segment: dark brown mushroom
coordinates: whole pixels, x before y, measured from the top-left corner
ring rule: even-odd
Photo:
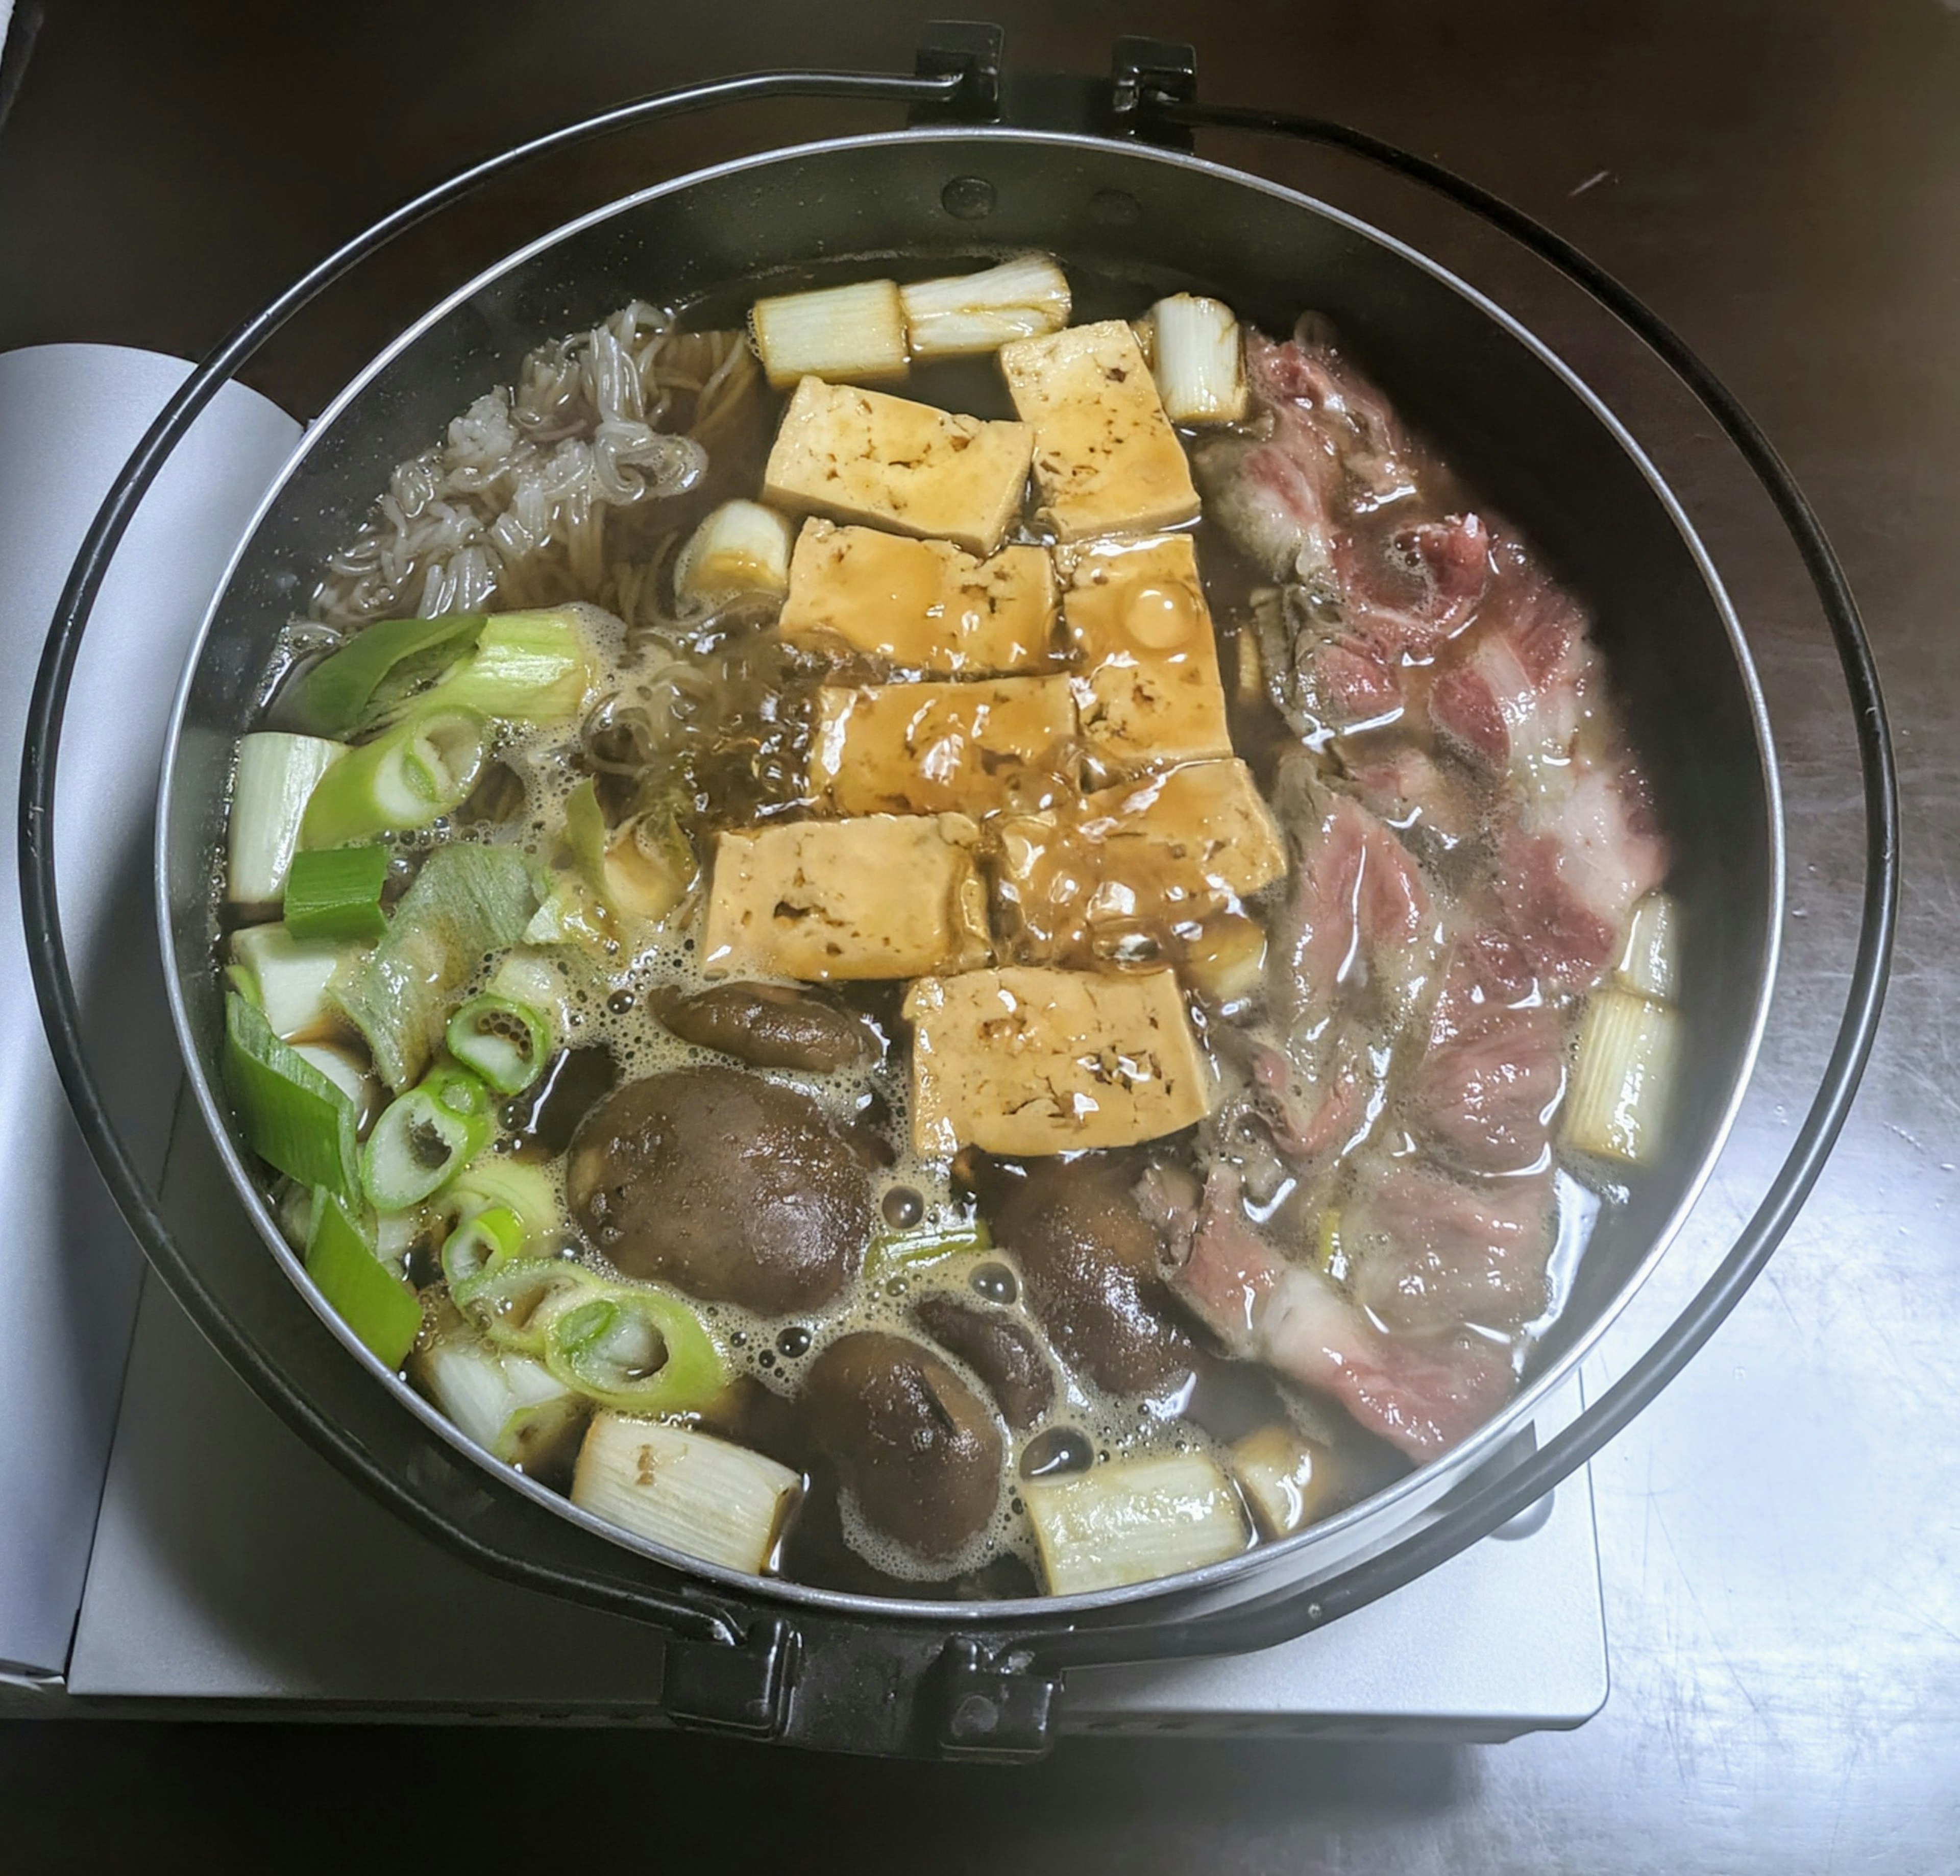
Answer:
[[[922,1298],[912,1311],[916,1320],[937,1344],[966,1362],[990,1391],[1010,1428],[1026,1432],[1041,1421],[1053,1401],[1054,1380],[1036,1336],[1027,1324],[1001,1309],[967,1302],[949,1293],[938,1291]]]
[[[1018,1161],[975,1154],[969,1162],[969,1175],[996,1242],[1016,1255],[1030,1307],[1066,1365],[1114,1393],[1133,1393],[1153,1391],[1191,1373],[1196,1352],[1159,1271],[1160,1237],[1134,1196],[1141,1165],[1131,1154],[1111,1152]]]
[[[806,1095],[733,1069],[708,1065],[652,1076],[622,1086],[587,1115],[571,1145],[567,1195],[575,1218],[604,1253],[630,1276],[667,1281],[702,1300],[736,1302],[768,1316],[801,1311],[832,1301],[855,1272],[873,1225],[867,1155]]]
[[[661,1023],[685,1040],[731,1055],[753,1065],[828,1072],[869,1063],[877,1054],[878,1041],[865,1019],[793,987],[756,983],[724,983],[689,996],[670,986],[653,994],[649,1004]]]
[[[952,1556],[985,1527],[997,1505],[1003,1464],[1003,1441],[987,1407],[953,1370],[920,1344],[894,1334],[864,1330],[848,1335],[828,1346],[812,1365],[803,1393],[816,1442],[832,1460],[859,1511],[872,1529],[923,1558]]]

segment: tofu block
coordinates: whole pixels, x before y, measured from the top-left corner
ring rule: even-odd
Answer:
[[[913,670],[977,675],[1044,670],[1052,663],[1057,599],[1052,558],[1042,546],[1010,546],[982,560],[943,540],[908,538],[869,527],[842,527],[812,517],[797,538],[779,628],[789,642],[818,649],[836,644]]]
[[[958,682],[924,682],[861,687],[826,686],[819,690],[810,757],[810,787],[836,812],[846,814],[956,812],[978,817],[1010,806],[1037,807],[1074,791],[1076,707],[1068,677],[1057,676]]]
[[[1033,432],[1025,424],[981,420],[873,390],[834,385],[805,376],[791,398],[765,466],[764,500],[795,513],[817,512],[843,521],[870,524],[913,537],[943,537],[977,556],[991,554],[1021,507],[1033,444]]]
[[[1015,966],[920,980],[908,992],[903,1012],[915,1024],[912,1066],[912,1138],[921,1154],[945,1158],[969,1143],[995,1154],[1025,1156],[1123,1146],[1154,1139],[1196,1123],[1210,1108],[1213,1090],[1171,972],[1118,976]]]
[[[1188,535],[1172,534],[1090,543],[1058,552],[1066,634],[1077,655],[1076,690],[1083,737],[1091,751],[1117,775],[1232,753],[1215,635],[1198,576],[1195,548]]]
[[[956,816],[905,817],[880,815],[858,820],[805,822],[747,833],[724,832],[718,842],[703,935],[703,971],[710,976],[773,976],[805,980],[897,979],[969,968],[990,958],[985,891],[972,852],[978,833],[972,822]]]
[[[1286,873],[1284,837],[1242,761],[1198,762],[1091,795],[1062,810],[1004,817],[999,826],[999,897],[1017,923],[1021,948],[1032,958],[1088,964],[1099,957],[1120,955],[1125,944],[1146,941],[1157,955],[1171,951],[1204,919],[1230,910]]]
[[[998,355],[1017,414],[1035,430],[1033,470],[1043,511],[1063,542],[1117,532],[1140,532],[1176,525],[1195,518],[1201,507],[1185,451],[1165,413],[1157,387],[1130,326],[1122,320],[1108,320],[1010,343]]]

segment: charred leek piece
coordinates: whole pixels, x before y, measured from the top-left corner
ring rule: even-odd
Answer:
[[[374,622],[313,667],[301,683],[294,701],[299,718],[322,734],[343,737],[364,734],[392,719],[416,693],[464,655],[476,642],[487,621],[483,614],[459,614],[439,618],[383,620]]]
[[[728,593],[750,592],[780,595],[788,589],[792,529],[787,518],[775,510],[750,500],[733,500],[724,504],[706,516],[680,553],[674,574],[676,597],[682,601],[703,600]]]
[[[344,744],[307,736],[256,731],[243,737],[239,745],[228,835],[227,897],[233,904],[256,908],[275,906],[281,900],[308,803],[319,780],[347,750]]]
[[[1036,253],[1017,257],[978,273],[931,279],[899,289],[912,355],[918,358],[995,352],[1005,342],[1055,332],[1068,324],[1072,302],[1066,277],[1052,257]]]
[[[334,1002],[367,1040],[377,1072],[390,1088],[399,1091],[417,1080],[428,1061],[448,995],[466,980],[486,954],[517,943],[537,907],[538,895],[530,862],[515,848],[457,842],[432,851],[394,912],[387,936],[371,954],[352,961],[336,975],[330,992]]]
[[[481,772],[488,746],[488,726],[481,714],[452,705],[431,705],[343,757],[313,792],[301,830],[301,845],[310,849],[334,848],[371,840],[378,835],[424,827],[453,810],[466,798]]]
[[[1215,1462],[1203,1453],[1192,1452],[1115,1461],[1062,1481],[1029,1481],[1022,1487],[1048,1590],[1055,1595],[1087,1592],[1157,1579],[1221,1561],[1246,1547],[1248,1535],[1237,1495]]]
[[[532,1470],[555,1458],[590,1411],[589,1404],[534,1359],[499,1350],[460,1324],[437,1336],[415,1356],[410,1377],[464,1435],[506,1463]]]
[[[378,845],[302,852],[295,855],[287,877],[283,906],[285,931],[295,940],[374,943],[385,933],[388,921],[380,903],[391,858],[387,848]]]
[[[546,1327],[553,1315],[576,1296],[606,1287],[596,1273],[575,1261],[549,1257],[523,1259],[504,1265],[460,1286],[452,1292],[457,1305],[498,1346],[540,1358],[545,1355]]]
[[[566,834],[585,882],[615,917],[630,922],[658,923],[684,898],[698,871],[692,848],[674,823],[651,814],[638,815],[608,834],[593,782],[588,779],[572,791],[566,803]]]
[[[1239,326],[1230,309],[1216,300],[1181,294],[1157,301],[1150,314],[1152,370],[1166,415],[1174,422],[1192,424],[1239,422],[1247,414],[1248,391],[1242,366]]]
[[[426,705],[460,709],[499,721],[533,724],[566,722],[581,715],[593,681],[593,652],[576,609],[568,607],[494,615],[485,622],[469,659],[430,693]]]
[[[771,1569],[780,1533],[801,1492],[800,1476],[772,1459],[695,1430],[602,1413],[595,1417],[582,1444],[570,1496],[575,1505],[606,1521],[689,1556],[752,1575]]]
[[[934,1263],[950,1256],[986,1252],[992,1248],[991,1236],[984,1221],[976,1218],[969,1223],[881,1232],[874,1237],[866,1258],[866,1277],[874,1282],[899,1276],[908,1269]]]
[[[534,1083],[555,1046],[552,1024],[542,1011],[500,995],[482,994],[468,1000],[450,1018],[445,1032],[449,1052],[501,1094],[517,1094]]]
[[[544,1326],[546,1364],[558,1378],[603,1405],[626,1413],[657,1415],[698,1409],[726,1387],[729,1376],[721,1355],[695,1311],[676,1295],[648,1286],[608,1287],[597,1295],[571,1301],[551,1312]]]
[[[333,1193],[322,1190],[315,1194],[305,1266],[322,1295],[361,1341],[388,1368],[399,1369],[416,1340],[422,1322],[422,1308],[415,1293],[379,1263],[361,1231]]]
[[[908,369],[905,319],[899,290],[891,280],[876,280],[758,301],[751,311],[751,331],[768,382],[775,389],[788,389],[807,374],[829,381],[870,381],[902,378]]]
[[[377,1212],[405,1211],[428,1199],[487,1144],[492,1126],[488,1091],[477,1077],[460,1069],[439,1069],[383,1110],[362,1150],[360,1169],[362,1187]]]
[[[1642,997],[1608,987],[1593,993],[1581,1025],[1574,1075],[1564,1118],[1567,1144],[1579,1151],[1630,1164],[1649,1162],[1659,1151],[1678,1070],[1682,1019],[1676,1011]]]
[[[306,1185],[351,1199],[358,1191],[355,1106],[339,1087],[276,1036],[262,1013],[235,992],[228,994],[224,1079],[252,1151],[277,1169]]]

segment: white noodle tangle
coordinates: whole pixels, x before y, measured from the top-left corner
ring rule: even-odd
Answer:
[[[524,359],[514,387],[488,392],[450,425],[442,443],[396,467],[387,492],[350,542],[331,556],[312,607],[315,619],[345,626],[411,610],[423,616],[487,607],[596,600],[631,619],[651,605],[651,581],[625,558],[607,554],[607,521],[616,511],[686,492],[701,480],[708,461],[705,438],[721,429],[758,381],[752,358],[739,333],[679,333],[667,312],[636,301],[590,332],[542,346]],[[661,431],[679,393],[691,401],[690,435]]]

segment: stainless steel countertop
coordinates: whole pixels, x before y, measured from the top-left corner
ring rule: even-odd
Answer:
[[[1831,1169],[1770,1275],[1690,1372],[1594,1466],[1615,1691],[1583,1731],[1492,1747],[1072,1745],[1032,1773],[840,1763],[673,1737],[14,1727],[0,1731],[0,1797],[17,1855],[34,1841],[137,1864],[189,1822],[267,1847],[284,1867],[415,1843],[515,1853],[582,1838],[734,1862],[803,1856],[843,1839],[854,1862],[957,1869],[1529,1870],[1922,1872],[1960,1868],[1960,1254],[1950,1215],[1960,1153],[1953,925],[1960,909],[1960,645],[1951,620],[1960,562],[1960,8],[1950,0],[1676,0],[1612,10],[1539,0],[1177,6],[994,6],[1022,63],[1100,69],[1119,30],[1195,38],[1206,96],[1325,111],[1441,159],[1548,220],[1650,300],[1740,393],[1791,461],[1843,553],[1880,650],[1907,793],[1907,898],[1888,1021],[1863,1095]],[[0,146],[0,345],[99,337],[194,353],[329,245],[416,185],[525,131],[621,93],[762,63],[904,64],[922,8],[757,5],[687,14],[614,0],[550,9],[488,0],[469,10],[354,0],[280,18],[209,5],[48,0]],[[1791,567],[1699,425],[1662,413],[1663,455],[1726,556],[1777,714],[1796,848],[1783,1014],[1709,1218],[1733,1217],[1792,1128],[1841,986],[1857,858],[1842,702]],[[339,305],[326,340],[270,356],[254,381],[304,412],[406,311],[508,237],[479,211]],[[854,126],[850,113],[788,110],[689,126],[572,161],[504,208],[529,227],[635,177],[756,141]],[[1412,227],[1423,220],[1389,186],[1268,151],[1266,164]],[[393,46],[400,68],[360,84],[363,64]],[[18,49],[43,9],[26,0],[13,30]]]

